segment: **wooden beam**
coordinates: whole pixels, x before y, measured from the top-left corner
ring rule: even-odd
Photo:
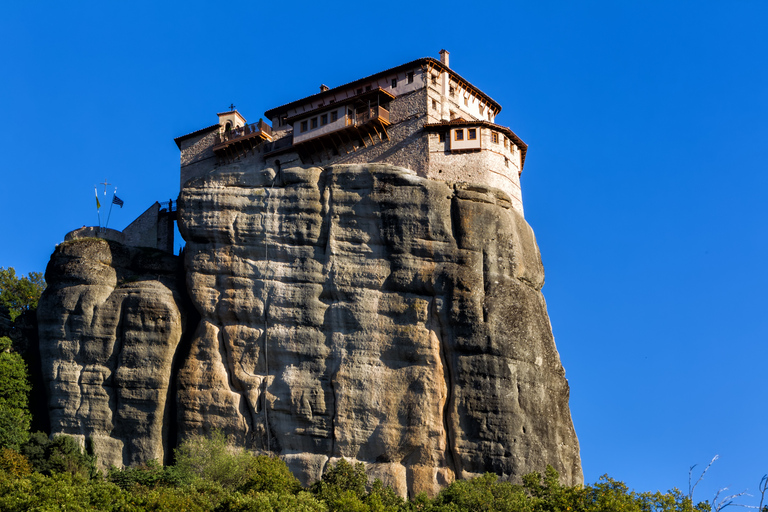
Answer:
[[[335,147],[338,154],[340,155],[340,153],[339,146],[338,146],[333,138],[333,134],[331,134],[330,139],[332,143],[333,141],[334,147]],[[343,142],[339,136],[340,140],[340,142],[342,142],[341,148],[345,150],[345,154],[348,154],[348,152],[344,149]]]
[[[363,146],[367,148],[367,144],[366,144],[364,139],[364,135],[360,133],[360,129],[358,127],[357,129],[357,133],[360,138],[360,140],[363,145]]]
[[[383,142],[383,139],[381,135],[377,129],[375,123],[372,126],[378,137],[381,142]]]

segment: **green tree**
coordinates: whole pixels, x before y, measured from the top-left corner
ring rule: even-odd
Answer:
[[[46,285],[44,278],[42,273],[34,272],[30,272],[28,276],[17,277],[14,267],[5,268],[0,266],[0,303],[9,309],[11,320],[13,320],[25,311],[36,308],[40,297]]]
[[[12,340],[7,337],[0,337],[0,390],[0,448],[10,448],[18,450],[27,440],[29,436],[29,428],[31,417],[28,407],[28,395],[31,389],[28,376],[27,367],[21,356],[17,353],[11,351]]]
[[[21,452],[28,460],[35,471],[46,475],[50,475],[64,473],[88,478],[95,477],[98,473],[96,469],[96,457],[85,452],[72,437],[65,435],[57,435],[50,439],[42,432],[33,433],[28,442],[21,447]]]

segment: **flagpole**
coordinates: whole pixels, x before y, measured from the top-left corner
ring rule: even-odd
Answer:
[[[100,203],[98,199],[98,192],[96,186],[95,188],[95,194],[97,207],[97,211],[98,223],[99,231],[101,230],[100,213]]]
[[[111,214],[112,208],[114,204],[114,198],[116,194],[116,186],[113,192],[113,198],[111,202],[110,203],[110,207],[106,224],[105,225],[105,229],[108,225],[108,224]]]

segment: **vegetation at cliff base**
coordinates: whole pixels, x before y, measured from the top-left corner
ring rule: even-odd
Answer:
[[[705,512],[719,509],[707,502],[697,503],[676,489],[663,493],[635,493],[622,483],[606,476],[593,485],[563,486],[555,469],[548,466],[543,474],[533,473],[524,476],[522,486],[501,481],[494,473],[452,483],[432,498],[422,494],[406,501],[379,480],[369,481],[362,464],[353,464],[343,459],[327,467],[322,479],[307,488],[303,487],[281,459],[230,446],[223,434],[215,433],[209,437],[196,437],[186,440],[176,451],[176,463],[165,467],[153,460],[132,468],[112,468],[104,474],[95,470],[95,459],[80,448],[74,440],[65,436],[51,438],[37,433],[18,451],[7,448],[0,450],[0,512],[43,511],[93,511],[136,512],[140,511],[201,512],[290,511],[315,512],[494,512]]]

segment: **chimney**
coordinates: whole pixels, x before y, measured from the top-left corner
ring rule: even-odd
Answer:
[[[449,53],[447,50],[443,49],[440,52],[440,59],[442,64],[447,68],[449,67]]]
[[[321,92],[325,92],[325,91],[329,90],[329,87],[324,84],[321,84],[320,86],[320,90]]]

